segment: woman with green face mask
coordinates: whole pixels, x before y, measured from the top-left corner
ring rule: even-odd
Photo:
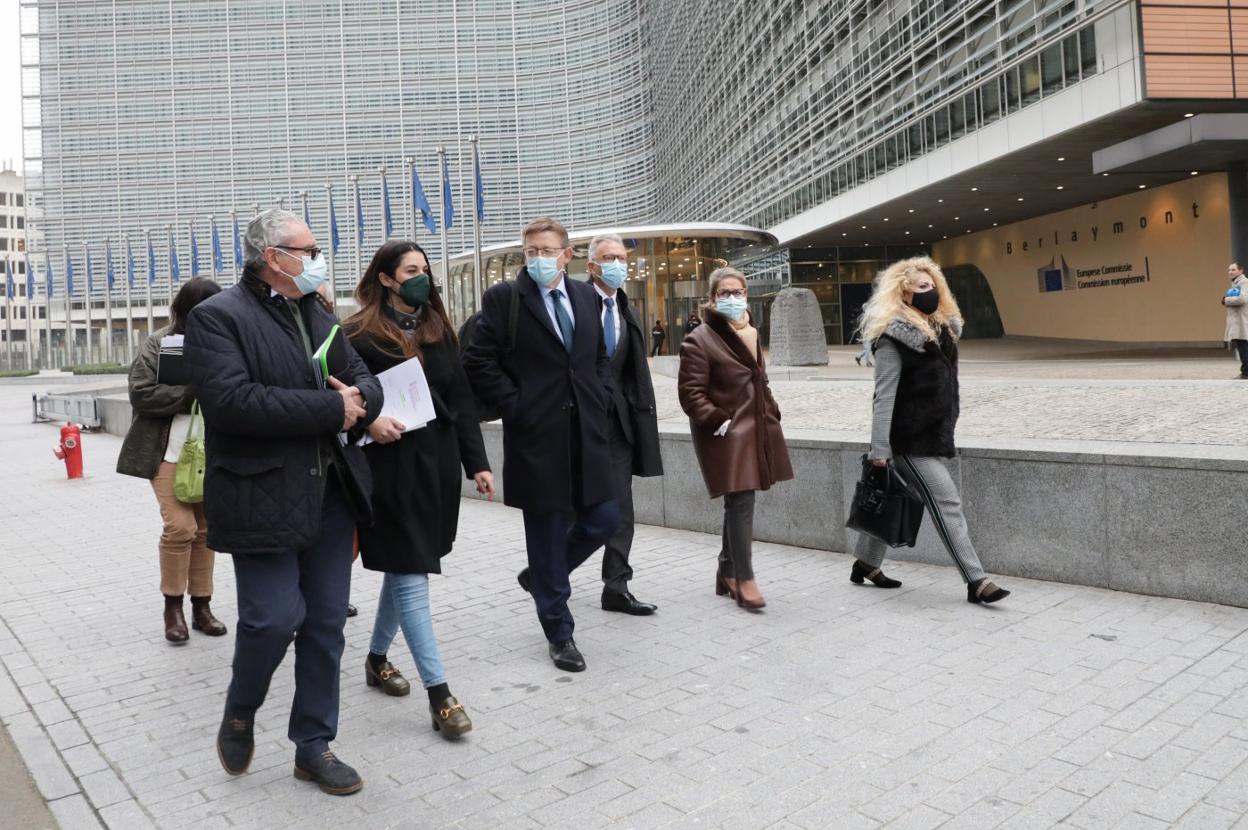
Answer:
[[[432,628],[428,575],[441,573],[440,559],[451,551],[456,533],[460,499],[460,475],[475,480],[478,492],[493,497],[494,487],[469,385],[459,360],[457,339],[432,280],[426,253],[414,242],[390,241],[377,251],[356,290],[359,311],[342,324],[354,347],[375,375],[413,358],[420,360],[432,393],[436,419],[422,428],[405,432],[406,426],[383,414],[368,430],[373,442],[364,448],[373,474],[374,526],[357,528],[363,567],[385,573],[365,671],[366,684],[394,696],[408,695],[411,686],[388,660],[387,651],[401,628],[428,695],[433,728],[449,740],[473,728],[464,708],[450,692]]]

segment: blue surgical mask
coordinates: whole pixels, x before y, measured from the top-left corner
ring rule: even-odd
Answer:
[[[628,275],[627,264],[616,260],[609,262],[600,264],[601,274],[601,278],[607,285],[613,289],[619,289],[627,279]]]
[[[542,286],[549,287],[558,281],[560,274],[556,257],[535,257],[526,259],[526,267],[529,275]]]
[[[298,275],[292,275],[282,270],[282,274],[292,279],[299,290],[305,296],[314,292],[326,281],[328,274],[328,266],[323,254],[319,254],[315,259],[306,255],[300,257],[303,267],[302,273]]]
[[[747,311],[748,302],[745,298],[725,297],[716,299],[715,310],[733,321],[740,321]]]

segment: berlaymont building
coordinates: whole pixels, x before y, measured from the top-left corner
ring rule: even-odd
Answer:
[[[92,326],[100,325],[105,304],[129,304],[133,320],[113,312],[113,343],[136,338],[146,324],[147,284],[154,279],[157,317],[177,280],[189,276],[194,233],[197,270],[229,283],[236,275],[231,228],[265,205],[303,210],[325,246],[336,236],[333,276],[344,305],[361,266],[386,236],[414,236],[437,262],[449,255],[447,288],[461,317],[472,310],[475,271],[488,283],[513,275],[521,264],[518,232],[526,218],[548,213],[565,221],[580,247],[599,231],[619,232],[634,252],[629,290],[647,317],[675,326],[697,307],[710,269],[728,262],[748,272],[755,314],[766,323],[770,295],[788,285],[811,288],[819,298],[829,344],[846,343],[877,270],[901,256],[930,254],[945,268],[968,316],[968,336],[1008,335],[1196,344],[1220,339],[1226,264],[1248,250],[1248,10],[1236,0],[429,0],[21,0],[26,200],[38,304],[45,302],[45,265],[52,264],[52,315],[63,322],[66,259],[104,271],[106,245],[122,274],[127,241],[140,264],[129,299],[94,282]],[[79,326],[87,319],[81,286],[70,305]]]

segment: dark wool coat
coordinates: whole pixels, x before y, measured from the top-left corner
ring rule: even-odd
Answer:
[[[436,419],[422,428],[404,433],[398,441],[390,444],[370,443],[363,449],[373,475],[373,527],[359,527],[360,555],[365,568],[392,573],[441,573],[440,559],[451,551],[456,536],[462,479],[490,469],[468,382],[460,362],[456,344],[449,337],[440,343],[422,346],[422,365],[433,395]],[[378,348],[372,340],[362,335],[351,340],[372,373],[379,374],[404,360]]]
[[[501,282],[487,290],[472,338],[463,351],[463,366],[480,401],[502,413],[504,445],[504,501],[509,506],[541,512],[564,511],[616,498],[612,482],[607,422],[613,390],[598,311],[597,293],[587,283],[565,277],[562,284],[573,307],[575,330],[570,354],[557,334],[539,287],[523,267],[515,279],[520,299],[514,350],[505,350],[511,287]],[[574,458],[573,429],[577,431],[579,458]]]
[[[116,468],[117,473],[152,480],[157,474],[167,449],[172,420],[175,415],[190,413],[194,397],[190,387],[157,383],[157,369],[160,339],[169,332],[166,328],[157,331],[146,339],[131,365],[129,373],[129,397],[132,408],[132,423],[123,441]]]
[[[655,477],[663,474],[657,422],[657,410],[643,331],[632,310],[625,292],[621,289],[616,291],[617,309],[627,330],[623,353],[617,352],[610,361],[613,381],[613,408],[612,417],[616,418],[624,435],[633,449],[633,474],[642,477]],[[595,292],[601,310],[603,298]]]
[[[725,316],[708,308],[703,324],[687,336],[681,345],[678,389],[681,406],[689,417],[694,449],[711,499],[730,492],[767,490],[774,484],[794,477],[780,422],[780,411],[770,391],[763,356],[752,356]],[[732,420],[728,433],[721,437],[713,434],[727,420]]]
[[[332,474],[351,477],[359,487],[343,486],[358,522],[371,523],[367,496],[371,495],[369,470],[361,450],[352,444],[342,449],[337,440],[345,414],[340,393],[318,387],[302,336],[284,298],[270,296],[270,288],[248,269],[240,283],[198,304],[188,317],[183,355],[204,415],[207,461],[204,504],[208,523],[208,545],[215,550],[246,554],[302,551],[319,538],[325,479],[320,470],[321,447],[328,447],[333,459]],[[347,381],[358,388],[365,399],[367,414],[356,433],[375,419],[384,402],[381,387],[349,343]],[[336,319],[309,295],[298,302],[314,348],[325,340]],[[363,492],[360,501],[351,499],[353,489]]]
[[[894,454],[934,457],[953,457],[955,453],[954,434],[960,408],[959,396],[957,339],[961,331],[960,320],[951,320],[949,326],[942,326],[938,341],[934,341],[908,321],[898,319],[891,322],[881,336],[895,342],[902,364],[890,429],[890,444]]]

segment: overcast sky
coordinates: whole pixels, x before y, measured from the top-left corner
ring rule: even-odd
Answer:
[[[20,45],[19,0],[0,0],[0,32],[4,33],[0,38],[0,161],[7,163],[10,158],[18,170],[22,169],[20,71]]]

